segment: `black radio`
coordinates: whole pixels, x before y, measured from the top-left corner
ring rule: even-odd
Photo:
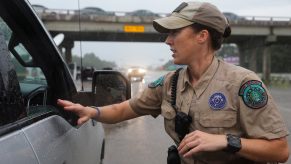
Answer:
[[[185,136],[185,135],[189,133],[189,127],[192,121],[192,117],[188,115],[183,112],[178,112],[176,113],[175,122],[175,131],[178,135],[178,136],[181,141]]]
[[[175,145],[173,145],[168,148],[167,164],[181,164],[180,157],[178,153],[178,151]]]
[[[171,80],[171,105],[174,109],[176,113],[175,120],[175,131],[178,135],[179,139],[182,140],[185,136],[185,135],[189,133],[189,128],[192,121],[192,117],[187,114],[183,112],[177,110],[176,103],[176,94],[178,78],[179,74],[180,69],[176,70]],[[173,145],[168,148],[168,151],[167,164],[180,164],[181,162],[180,157],[178,153],[178,151],[175,145]]]

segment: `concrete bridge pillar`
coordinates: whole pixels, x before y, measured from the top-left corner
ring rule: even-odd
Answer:
[[[266,85],[270,84],[271,64],[271,55],[270,48],[272,44],[276,41],[276,37],[272,36],[271,36],[266,37],[266,38],[258,40],[259,39],[254,40],[250,39],[248,41],[244,42],[240,42],[238,45],[240,53],[240,65],[255,72],[257,72],[258,68],[257,66],[258,56],[260,52],[260,47],[264,48],[263,49],[262,56],[262,79]]]
[[[265,84],[268,85],[270,84],[271,76],[270,77],[271,71],[271,54],[270,49],[273,43],[275,43],[277,40],[277,36],[273,35],[270,35],[266,37],[264,50],[263,53],[263,67],[262,72],[263,70],[262,75],[263,75],[262,78],[263,79]]]
[[[270,80],[271,66],[271,61],[270,46],[266,46],[264,49],[263,54],[263,58],[262,58],[263,60],[262,79],[266,85],[269,85],[270,84]]]
[[[249,65],[249,69],[255,72],[257,72],[257,58],[258,50],[257,49],[254,49],[250,50],[250,56]]]
[[[258,56],[260,52],[260,47],[264,45],[265,41],[264,39],[255,39],[250,37],[250,38],[243,42],[241,42],[237,44],[239,49],[240,59],[240,65],[255,72],[259,71],[258,70]]]
[[[249,69],[250,55],[249,49],[250,50],[248,42],[241,42],[236,45],[238,45],[239,53],[240,62],[239,65],[241,66]]]
[[[74,46],[74,41],[72,40],[63,40],[65,41],[61,44],[62,45],[60,46],[65,48],[65,54],[64,52],[65,56],[65,61],[68,63],[72,63],[72,49]]]
[[[244,54],[243,56],[244,52],[244,45],[241,43],[237,43],[237,45],[239,53],[239,65],[243,67],[244,67],[244,60],[245,62],[244,58]]]

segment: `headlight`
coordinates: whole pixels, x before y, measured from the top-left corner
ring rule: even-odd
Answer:
[[[137,70],[139,71],[137,72],[141,73],[145,73],[146,71],[146,70],[141,68]]]
[[[131,67],[129,70],[128,68],[128,73],[131,73],[132,71]]]

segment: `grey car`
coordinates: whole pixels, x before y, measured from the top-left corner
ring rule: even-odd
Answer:
[[[52,39],[47,31],[28,2],[24,0],[1,0],[0,3],[0,155],[1,163],[20,164],[78,164],[82,163],[91,164],[96,164],[101,163],[104,156],[105,140],[104,131],[101,123],[91,120],[80,126],[76,125],[77,116],[64,110],[56,104],[57,99],[61,98],[81,103],[85,105],[100,105],[95,101],[97,97],[104,97],[101,92],[95,93],[93,87],[91,91],[77,91],[75,84],[67,66]],[[97,87],[102,89],[104,87],[95,81],[101,81],[107,75],[102,75],[102,71],[95,71],[93,77],[92,86]],[[112,103],[111,98],[104,102],[104,104]],[[122,76],[113,72],[110,76]],[[126,91],[127,81],[124,81],[125,86],[123,87]],[[129,95],[125,95],[125,98],[129,98]],[[118,92],[121,94],[126,92]]]
[[[127,15],[132,16],[140,16],[155,17],[160,17],[159,14],[157,14],[153,12],[148,10],[140,9],[141,10],[137,10],[127,13]]]
[[[223,13],[228,20],[231,21],[238,21],[245,20],[245,18],[241,16],[239,16],[231,12],[223,12]]]
[[[103,16],[113,16],[116,14],[113,12],[109,12],[102,9],[98,7],[86,7],[80,10],[80,12],[81,15],[88,15]]]
[[[42,5],[34,4],[32,4],[33,9],[37,12],[35,13],[41,13],[46,12],[44,11],[48,9],[48,8]]]

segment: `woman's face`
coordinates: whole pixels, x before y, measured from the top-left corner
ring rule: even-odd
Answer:
[[[170,31],[167,38],[165,42],[170,46],[170,50],[174,53],[172,55],[175,64],[189,64],[195,57],[197,51],[199,47],[198,48],[197,37],[198,33],[195,33],[192,27],[190,26],[188,26],[183,28]]]

